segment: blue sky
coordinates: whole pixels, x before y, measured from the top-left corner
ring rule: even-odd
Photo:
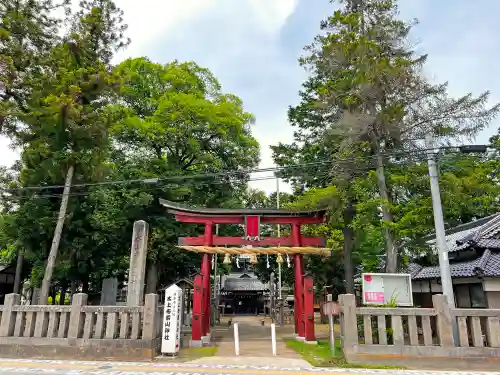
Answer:
[[[297,62],[304,45],[310,43],[319,30],[319,22],[334,11],[335,6],[324,0],[116,0],[117,5],[124,10],[132,45],[117,57],[117,61],[129,57],[147,56],[158,63],[174,60],[193,60],[212,71],[220,81],[224,90],[242,97],[247,110],[256,116],[254,134],[261,143],[262,167],[273,166],[269,145],[292,140],[293,129],[288,125],[286,115],[288,106],[297,103],[300,86],[306,75]],[[413,30],[412,37],[419,51],[429,54],[429,60],[424,72],[434,81],[450,81],[450,92],[457,96],[468,92],[479,93],[486,90],[492,90],[492,102],[500,100],[500,66],[498,62],[500,55],[500,25],[496,19],[500,9],[500,0],[486,0],[476,2],[461,0],[400,0],[401,16],[406,19],[418,18],[420,22]],[[2,150],[2,164],[11,164],[17,153],[6,151],[7,140],[0,140]],[[499,126],[500,122],[496,121],[478,137],[477,143],[485,143]],[[275,188],[275,181],[259,181],[252,185],[270,192]]]

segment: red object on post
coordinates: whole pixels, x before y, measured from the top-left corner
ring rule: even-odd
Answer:
[[[301,298],[302,306],[301,304],[302,313],[301,317],[302,331],[304,334],[302,337],[305,337],[305,298],[304,277],[305,276],[304,263],[303,255],[300,255],[301,278],[302,291]]]
[[[313,277],[310,275],[304,275],[304,310],[305,336],[305,341],[310,342],[316,341],[315,335],[314,324],[314,290]]]
[[[211,260],[212,256],[209,254],[203,254],[202,259],[201,273],[203,274],[203,321],[203,326],[202,335],[206,336],[210,330],[210,297],[211,285],[210,281],[211,279],[210,275],[211,265]]]
[[[245,239],[248,240],[260,240],[260,217],[258,216],[246,216],[245,219]]]
[[[299,254],[294,254],[294,274],[295,278],[294,285],[294,307],[295,329],[296,333],[298,337],[304,337],[303,312],[304,314],[303,305],[304,307],[303,290],[303,275],[302,256]]]
[[[292,246],[294,247],[298,247],[302,246],[302,241],[300,228],[300,224],[294,223],[291,226],[292,231],[291,232],[292,242]]]
[[[201,341],[202,331],[202,303],[203,305],[202,296],[203,282],[203,278],[201,274],[197,274],[194,279],[193,294],[193,300],[192,323],[192,341]]]
[[[212,255],[205,253],[202,257],[201,272],[204,276],[203,281],[203,312],[202,335],[207,336],[210,330],[210,318],[211,314],[210,309],[210,302],[211,282],[210,284],[211,276],[211,265]],[[205,226],[204,239],[204,246],[213,246],[213,239],[212,224],[208,222]]]

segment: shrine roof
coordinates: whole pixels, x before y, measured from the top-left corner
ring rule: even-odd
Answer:
[[[250,278],[229,278],[225,280],[223,290],[228,291],[263,291],[269,288],[260,281],[261,280]]]
[[[235,209],[231,208],[205,208],[193,207],[179,203],[170,201],[163,199],[158,199],[161,205],[167,208],[168,211],[172,213],[182,213],[194,215],[221,216],[232,216],[236,215],[249,216],[262,216],[285,217],[323,217],[326,213],[326,208],[322,208],[307,210],[291,210],[267,208],[239,208]]]

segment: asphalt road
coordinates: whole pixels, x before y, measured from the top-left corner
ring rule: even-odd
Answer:
[[[145,374],[152,375],[213,375],[217,374],[232,375],[308,375],[328,373],[334,375],[447,375],[500,375],[500,372],[461,372],[390,370],[348,369],[289,368],[266,366],[231,365],[204,365],[157,362],[153,363],[133,363],[99,362],[59,361],[0,359],[0,374],[33,375],[33,374],[42,375],[46,374],[61,375],[137,375]]]

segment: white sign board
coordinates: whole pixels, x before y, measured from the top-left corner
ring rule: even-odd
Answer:
[[[396,274],[374,273],[362,273],[362,291],[363,303],[368,305],[373,304],[380,305],[387,304],[394,300],[397,306],[413,306],[413,302],[411,276],[410,274]]]
[[[165,290],[165,299],[163,319],[163,332],[162,337],[161,352],[165,354],[175,354],[179,352],[180,346],[181,320],[182,290],[175,284]]]

